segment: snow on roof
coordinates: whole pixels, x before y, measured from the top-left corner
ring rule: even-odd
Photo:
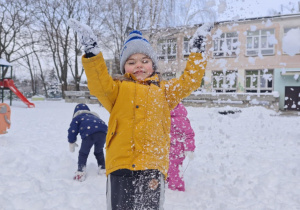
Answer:
[[[0,58],[0,66],[12,66],[12,64],[5,60],[6,59]]]
[[[300,17],[300,13],[295,13],[293,14],[287,14],[283,15],[281,14],[269,16],[263,16],[247,18],[243,18],[235,20],[229,20],[217,21],[216,24],[224,23],[237,22],[243,22],[255,20],[272,19],[281,18],[285,18]]]

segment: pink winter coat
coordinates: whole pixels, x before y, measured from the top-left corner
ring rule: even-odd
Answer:
[[[177,155],[180,157],[184,157],[184,152],[187,151],[194,151],[195,149],[195,142],[194,138],[195,134],[192,128],[189,120],[187,117],[187,111],[185,107],[184,107],[182,103],[179,103],[171,112],[171,128],[170,132],[171,136],[171,142],[170,155]]]

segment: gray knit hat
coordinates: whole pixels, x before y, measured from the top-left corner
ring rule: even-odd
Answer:
[[[153,66],[154,72],[157,68],[157,56],[155,52],[149,42],[144,38],[143,37],[141,32],[137,30],[131,31],[125,42],[122,49],[120,57],[120,69],[122,74],[126,73],[124,67],[125,63],[130,56],[137,53],[141,53],[146,55],[149,56],[153,63]]]

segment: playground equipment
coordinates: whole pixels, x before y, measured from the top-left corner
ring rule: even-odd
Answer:
[[[0,103],[0,136],[1,134],[5,134],[7,133],[7,129],[9,129],[11,124],[10,118],[11,112],[11,110],[8,104],[4,103]]]
[[[12,79],[12,65],[4,59],[0,58],[0,68],[1,72],[0,85],[0,89],[2,92],[1,97],[2,95],[2,104],[4,100],[4,90],[10,90],[10,105],[12,105],[12,92],[24,102],[28,107],[28,108],[32,108],[36,106],[33,103],[29,102],[27,98],[18,90],[14,84],[14,82]],[[10,78],[4,77],[4,68],[9,68],[10,66]]]

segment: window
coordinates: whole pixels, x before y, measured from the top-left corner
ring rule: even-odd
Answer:
[[[195,90],[194,92],[205,92],[206,91],[205,86],[205,82],[206,78],[205,75],[204,75],[201,82],[200,87]]]
[[[213,90],[217,92],[236,92],[237,76],[237,71],[233,70],[229,70],[225,71],[225,74],[224,71],[213,71],[212,74]]]
[[[274,45],[275,41],[274,33],[274,29],[262,29],[264,30],[251,31],[247,31],[247,48],[246,55],[251,56],[255,56],[259,54],[264,55],[274,55],[274,50],[275,52]]]
[[[294,27],[284,28],[284,36],[286,36],[288,32],[292,29],[296,29],[300,30],[300,26],[298,27]],[[297,53],[300,53],[300,49],[299,52]],[[300,39],[300,37],[297,38]],[[286,53],[285,50],[284,53]]]
[[[214,39],[213,43],[214,45],[214,49],[213,56],[216,57],[234,57],[237,55],[238,39],[238,33],[236,32],[233,32],[229,33],[222,33],[220,37]]]
[[[261,93],[268,92],[272,92],[273,90],[273,70],[269,70],[265,69],[266,70],[246,70],[246,92]]]
[[[191,38],[192,37],[188,38],[190,37],[184,37],[183,48],[183,54],[184,58],[187,58],[190,54],[191,50],[190,47],[189,42]]]
[[[165,80],[169,80],[175,78],[176,78],[176,73],[174,72],[164,72],[162,75],[163,79]]]
[[[169,60],[171,60],[176,59],[177,49],[177,42],[176,38],[171,38],[173,39],[162,39],[158,40],[158,59]]]

